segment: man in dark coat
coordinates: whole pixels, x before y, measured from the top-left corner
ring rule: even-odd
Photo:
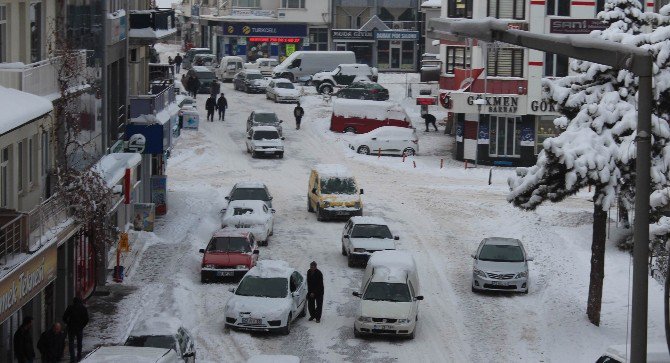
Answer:
[[[213,122],[214,114],[214,112],[217,106],[216,99],[214,95],[211,95],[206,101],[205,108],[207,112],[207,120],[211,122]]]
[[[67,307],[65,311],[62,319],[67,325],[67,329],[69,345],[70,358],[70,362],[75,363],[73,362],[81,360],[83,333],[84,327],[88,324],[89,320],[88,312],[81,299],[77,297],[75,297],[72,304]],[[77,341],[77,351],[75,356],[75,345],[74,341],[76,337]]]
[[[426,130],[424,131],[428,132],[429,130],[429,125],[432,124],[435,129],[435,131],[438,131],[438,129],[436,125],[436,118],[432,114],[426,113],[421,116],[424,120],[425,122]]]
[[[304,109],[301,107],[299,101],[294,109],[294,116],[296,120],[296,129],[299,130],[300,128],[301,120],[304,115]]]
[[[217,101],[216,105],[218,110],[219,118],[220,122],[225,120],[225,112],[228,106],[227,101],[228,100],[224,97],[224,93],[221,93],[220,96]]]
[[[220,91],[220,85],[217,79],[213,79],[210,86],[210,94],[215,97],[216,97],[217,93],[218,95]]]
[[[52,328],[42,333],[37,345],[41,355],[41,361],[45,363],[55,363],[60,361],[64,355],[65,341],[65,335],[62,331],[61,323],[55,323]]]
[[[310,264],[310,268],[307,273],[308,297],[308,308],[310,317],[309,321],[315,320],[319,324],[322,313],[322,306],[324,293],[323,276],[320,270],[317,269],[317,263],[313,260]]]
[[[196,98],[197,96],[198,91],[200,87],[200,83],[199,79],[195,76],[192,75],[188,81],[188,86],[190,91],[193,98]]]
[[[32,337],[32,326],[33,318],[29,316],[25,316],[21,324],[14,335],[14,355],[19,363],[32,363],[35,357],[35,354]]]
[[[176,67],[176,73],[178,73],[180,72],[180,68],[183,61],[183,59],[182,57],[178,52],[173,61]]]

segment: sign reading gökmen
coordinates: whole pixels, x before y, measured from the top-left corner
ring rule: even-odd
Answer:
[[[475,104],[480,105],[480,103],[476,103],[475,100],[484,99],[481,105],[482,107],[486,107],[486,111],[489,113],[516,113],[518,109],[518,97],[510,96],[488,96],[484,97],[478,96],[467,96],[467,105],[473,105]]]

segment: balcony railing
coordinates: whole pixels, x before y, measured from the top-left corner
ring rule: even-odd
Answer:
[[[15,254],[27,251],[26,215],[11,211],[4,211],[0,213],[0,264],[7,264]]]
[[[152,10],[137,10],[129,12],[129,20],[130,34],[131,38],[159,38],[171,34],[173,30],[176,32],[176,28],[175,13],[173,9],[154,9]]]
[[[415,31],[419,30],[418,22],[414,21],[384,21],[383,23],[388,26],[391,30],[398,30]]]
[[[130,96],[130,111],[129,109],[130,118],[135,118],[144,115],[156,114],[164,110],[168,105],[176,100],[176,95],[174,85],[171,84],[167,85],[152,85],[151,94],[146,95]]]
[[[16,89],[40,96],[57,96],[60,91],[58,80],[58,64],[62,57],[55,57],[46,60],[29,64],[15,63],[0,63],[0,86]],[[84,69],[86,62],[86,52],[82,50],[79,53],[77,58],[81,65],[81,69]]]
[[[30,236],[30,246],[36,246],[41,239],[45,236],[47,232],[52,231],[66,221],[69,216],[66,203],[57,195],[54,195],[44,201],[28,213],[28,224]]]

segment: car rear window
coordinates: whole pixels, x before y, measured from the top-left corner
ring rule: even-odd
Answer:
[[[256,140],[274,140],[279,138],[279,136],[278,132],[274,131],[255,131],[253,135],[253,139]]]
[[[277,116],[273,113],[255,113],[254,117],[254,121],[258,123],[270,124],[277,123],[278,121]]]
[[[126,346],[141,347],[150,347],[170,349],[176,349],[176,341],[174,337],[169,335],[160,335],[158,336],[130,336],[125,343]]]
[[[291,83],[285,82],[281,82],[283,83],[276,83],[276,87],[279,88],[290,89],[294,89],[294,85]]]
[[[249,243],[245,238],[241,237],[213,237],[208,244],[207,251],[218,252],[236,252],[247,253],[251,252],[251,247]]]
[[[262,79],[264,77],[260,74],[254,73],[247,73],[246,78],[252,80],[258,79]]]
[[[288,294],[288,279],[280,277],[274,278],[264,278],[256,276],[245,276],[239,284],[238,288],[235,290],[235,294],[241,296],[251,296],[273,298],[285,298]]]
[[[264,188],[236,188],[233,192],[230,199],[231,201],[236,200],[259,200],[266,201],[268,200],[268,196]]]
[[[233,215],[238,215],[253,214],[254,210],[250,208],[235,207],[233,211]]]

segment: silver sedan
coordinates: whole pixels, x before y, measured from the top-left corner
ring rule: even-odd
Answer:
[[[528,293],[529,278],[528,267],[528,261],[534,260],[528,257],[520,240],[511,238],[491,237],[484,239],[480,244],[475,254],[471,255],[474,260],[472,279],[472,292],[485,290],[494,291],[504,291]]]

